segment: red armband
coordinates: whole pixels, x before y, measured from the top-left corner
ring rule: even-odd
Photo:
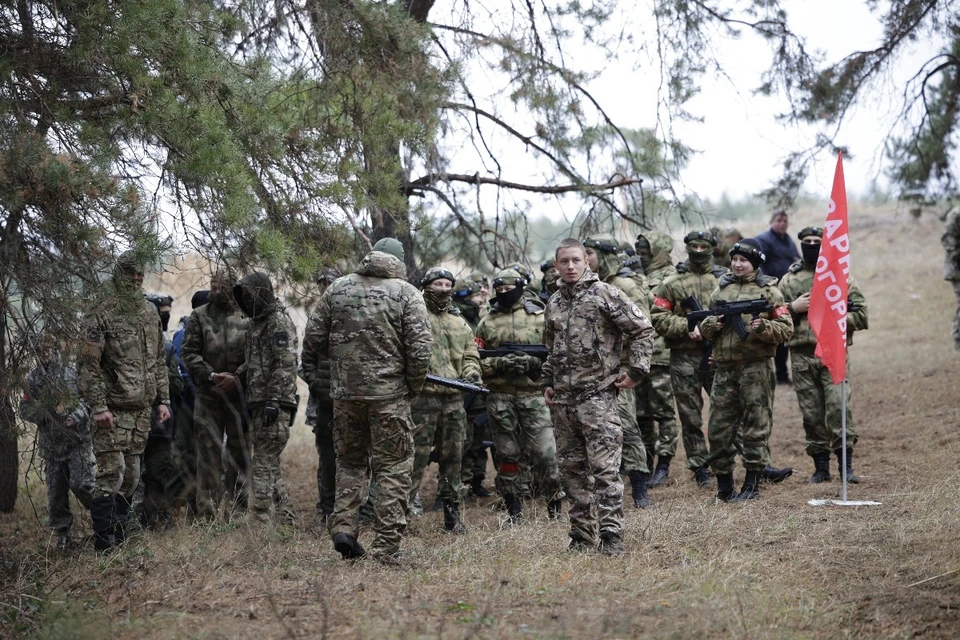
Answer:
[[[771,313],[771,319],[777,319],[790,313],[788,307],[785,305],[781,305],[773,310]]]
[[[674,306],[670,300],[660,297],[655,297],[654,305],[662,309],[668,310],[672,310]]]
[[[474,341],[478,349],[484,349],[485,347],[485,342],[482,338],[478,337],[474,337]]]

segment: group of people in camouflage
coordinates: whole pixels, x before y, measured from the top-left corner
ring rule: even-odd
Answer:
[[[328,269],[320,276],[321,295],[306,324],[299,374],[311,389],[306,418],[314,427],[319,457],[317,511],[327,524],[335,548],[345,559],[369,555],[389,564],[402,558],[401,542],[410,517],[418,515],[420,483],[433,451],[439,464],[437,495],[447,532],[467,534],[462,505],[467,492],[483,497],[489,444],[506,525],[523,523],[525,498],[542,497],[548,518],[560,519],[566,499],[571,549],[623,554],[624,477],[638,509],[652,504],[648,490],[666,482],[682,436],[688,469],[699,486],[710,486],[712,469],[721,502],[757,498],[762,481],[782,482],[793,470],[772,468],[769,442],[776,377],[772,360],[779,344],[792,349],[792,373],[814,472],[808,482],[829,481],[831,451],[840,456],[839,394],[815,353],[816,339],[805,318],[823,229],[809,227],[799,232],[802,254],[780,280],[764,272],[765,252],[760,241],[700,229],[684,236],[687,259],[672,265],[673,238],[655,231],[641,233],[631,246],[606,233],[561,241],[538,284],[523,264],[508,265],[491,280],[481,276],[459,278],[443,267],[428,268],[417,287],[407,282],[403,246],[391,237],[378,241],[353,274]],[[71,432],[72,449],[51,453],[47,468],[52,527],[68,532],[67,486],[91,509],[98,550],[121,544],[151,424],[188,424],[196,456],[188,502],[199,518],[248,505],[251,520],[270,524],[295,520],[278,462],[297,409],[298,337],[266,274],[252,272],[236,283],[228,270],[217,271],[179,335],[165,348],[162,299],[152,306],[139,291],[143,270],[131,253],[123,255],[101,297],[84,317],[85,339],[78,353],[76,375],[54,347],[45,351],[24,406],[24,416],[41,426],[50,421]],[[711,312],[694,325],[687,314],[759,299],[765,310],[735,318]],[[866,304],[858,287],[851,282],[848,323],[851,332],[867,328]],[[372,506],[373,539],[368,552],[359,542],[363,504]],[[56,415],[45,421],[44,380],[58,380]],[[847,478],[853,482],[852,449],[857,440],[847,402]],[[443,383],[443,379],[482,385],[488,393],[464,393]],[[739,492],[733,486],[735,456],[740,455],[747,475]],[[703,391],[710,395],[711,409],[705,437],[702,421]],[[715,263],[716,249],[727,241],[729,268]],[[171,387],[186,381],[171,417]],[[190,424],[175,416],[191,412]]]

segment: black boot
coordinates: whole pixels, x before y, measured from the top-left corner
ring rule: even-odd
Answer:
[[[636,470],[629,472],[630,481],[633,499],[636,508],[645,508],[651,506],[652,502],[647,493],[647,482],[650,474]]]
[[[353,536],[347,533],[337,533],[333,539],[335,550],[341,553],[342,559],[353,559],[362,557],[366,554],[365,550]]]
[[[484,476],[476,475],[471,479],[470,490],[473,495],[480,498],[487,498],[492,496],[493,494],[483,486],[483,482]]]
[[[519,524],[521,520],[523,505],[521,500],[514,494],[506,494],[502,497],[508,514],[508,520],[509,524]]]
[[[747,470],[745,479],[739,494],[734,500],[737,501],[744,501],[759,498],[759,487],[761,475],[761,471],[751,470]]]
[[[672,458],[671,456],[664,456],[659,456],[657,464],[652,476],[647,484],[647,488],[654,488],[660,485],[669,478],[669,469]]]
[[[709,472],[706,467],[700,467],[694,470],[694,478],[697,483],[698,487],[703,488],[708,488],[710,485],[710,476]]]
[[[735,499],[738,495],[734,487],[733,473],[728,474],[717,474],[718,492],[716,498],[721,501],[725,502],[729,502]]]
[[[789,467],[781,469],[769,466],[765,466],[761,472],[761,480],[767,482],[777,484],[789,477],[793,475],[793,469]]]
[[[852,464],[852,458],[853,448],[846,448],[846,474],[848,483],[855,484],[859,483],[858,477],[853,473]],[[835,452],[838,462],[838,471],[839,469],[841,480],[843,475],[841,466],[842,464],[842,456],[843,450],[838,448]]]
[[[562,498],[557,498],[547,503],[547,507],[548,519],[553,520],[557,520],[562,514]]]
[[[124,496],[118,494],[115,499],[114,518],[114,525],[113,532],[115,540],[115,544],[119,546],[123,544],[126,538],[126,526],[127,528],[130,512],[130,501]]]
[[[828,482],[832,479],[829,468],[830,458],[830,453],[826,451],[812,454],[812,456],[815,466],[815,472],[805,482],[814,484]]]
[[[101,551],[109,550],[116,546],[114,534],[114,517],[115,501],[114,496],[107,496],[94,499],[91,504],[91,515],[94,533],[94,545],[96,550]]]
[[[444,526],[445,530],[458,535],[467,533],[467,529],[460,519],[460,514],[459,505],[446,500],[443,504]]]

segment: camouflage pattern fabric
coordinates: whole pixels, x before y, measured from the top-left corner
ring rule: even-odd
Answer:
[[[211,302],[193,310],[186,326],[181,351],[181,358],[199,390],[214,387],[209,377],[213,373],[235,373],[244,361],[247,336],[251,321],[243,317],[233,303],[226,291],[211,292]]]
[[[814,271],[813,265],[800,262],[791,266],[778,285],[778,289],[782,292],[785,303],[788,307],[800,296],[812,290]],[[848,346],[853,345],[853,332],[868,329],[868,312],[866,300],[857,283],[851,278],[848,282],[848,303],[858,309],[847,312]],[[809,346],[816,346],[817,338],[810,325],[806,313],[796,314],[791,309],[794,331],[787,343],[790,348]]]
[[[653,231],[645,234],[651,246],[651,262],[644,267],[644,271],[649,289],[649,304],[647,308],[648,314],[651,314],[660,285],[668,278],[676,274],[676,270],[671,261],[671,254],[673,247],[673,240],[669,235]],[[653,354],[651,360],[652,366],[669,366],[670,359],[669,352],[663,337],[658,334],[654,342]]]
[[[512,494],[521,497],[525,493],[520,474],[522,462],[528,461],[532,485],[537,485],[548,502],[559,496],[561,491],[556,453],[557,447],[550,414],[540,393],[523,394],[490,393],[487,402],[490,432],[497,452],[498,472],[494,483],[500,495]]]
[[[439,476],[437,497],[444,501],[459,504],[462,496],[461,467],[466,421],[466,415],[461,394],[453,395],[433,395],[423,394],[413,405],[411,411],[413,421],[416,425],[415,436],[415,457],[411,480],[410,501],[419,492],[423,474],[428,464],[431,451],[437,442],[439,458]]]
[[[224,491],[231,500],[235,500],[240,496],[242,482],[250,480],[251,440],[248,422],[244,415],[243,406],[239,393],[225,393],[215,387],[199,388],[195,395],[194,427],[197,467],[197,503],[198,513],[203,516],[213,516],[216,512]],[[226,446],[224,447],[224,435],[226,435]]]
[[[834,385],[829,371],[818,357],[814,356],[812,347],[798,347],[791,350],[791,365],[793,373],[793,386],[797,394],[806,440],[806,452],[812,456],[818,453],[835,451],[841,448],[842,442],[841,426],[842,422],[840,387]],[[848,379],[846,383],[846,413],[847,447],[854,447],[858,440],[854,425],[851,402],[850,361],[848,355],[847,360]]]
[[[665,347],[673,352],[678,351],[704,353],[703,343],[690,338],[686,314],[693,309],[688,309],[683,305],[690,296],[694,297],[703,309],[709,308],[710,297],[718,284],[720,278],[727,273],[726,269],[709,263],[701,267],[687,260],[677,265],[676,274],[668,277],[655,290],[653,307],[651,309],[651,320],[658,334],[665,339]]]
[[[88,448],[79,448],[62,460],[44,460],[44,474],[46,485],[48,505],[49,524],[57,533],[69,533],[74,518],[70,508],[69,495],[71,490],[85,508],[90,509],[95,482],[93,469],[95,461],[91,443]]]
[[[113,410],[113,426],[93,425],[93,446],[96,463],[93,499],[107,497],[119,494],[129,499],[133,497],[141,476],[141,461],[150,427],[151,411],[149,407],[137,411],[121,410]]]
[[[620,389],[617,395],[617,410],[622,430],[623,451],[622,456],[621,473],[628,474],[632,471],[638,471],[649,474],[650,468],[648,462],[648,452],[639,425],[636,411],[637,403],[637,395],[634,389]]]
[[[769,439],[772,427],[773,397],[776,384],[774,369],[771,357],[740,364],[717,366],[711,394],[711,409],[708,429],[712,470],[717,474],[728,474],[734,471],[736,453],[739,449],[745,469],[759,471],[770,463]]]
[[[544,308],[526,299],[521,299],[510,309],[506,310],[495,304],[479,323],[476,330],[477,345],[484,349],[498,349],[501,343],[543,344],[544,320]],[[530,378],[529,373],[539,371],[541,363],[532,359],[528,361],[528,371],[509,370],[501,366],[501,357],[480,359],[484,383],[493,393],[520,394],[539,393],[539,384]]]
[[[946,215],[945,226],[945,232],[940,240],[945,251],[944,270],[944,279],[952,282],[958,305],[951,328],[951,334],[954,340],[955,349],[960,350],[960,209],[954,208]]]
[[[706,463],[707,447],[703,429],[703,391],[711,394],[715,368],[711,368],[707,373],[699,370],[702,357],[701,353],[679,350],[671,351],[670,379],[679,417],[684,448],[687,458],[687,468],[693,470],[699,469]]]
[[[371,479],[378,489],[373,495],[374,516],[373,520],[374,540],[369,549],[373,555],[389,555],[399,550],[402,536],[406,528],[415,446],[413,435],[415,428],[410,412],[410,402],[405,398],[392,398],[378,401],[358,401],[335,400],[333,430],[337,459],[336,501],[334,511],[329,521],[329,530],[332,537],[341,532],[359,538],[359,511],[368,494],[368,484]]]
[[[333,414],[333,406],[317,405],[313,427],[318,455],[317,483],[318,491],[317,513],[326,516],[332,514],[334,508],[336,479],[336,455],[334,447],[332,428]]]
[[[290,413],[282,408],[275,420],[269,425],[264,424],[262,407],[253,410],[251,417],[251,433],[253,441],[254,455],[252,463],[252,503],[253,517],[259,522],[266,524],[274,523],[278,520],[289,523],[295,516],[285,486],[280,461],[280,456],[288,441],[290,428]]]
[[[960,281],[953,281],[953,287],[958,303],[958,307],[951,326],[951,335],[955,342],[955,348],[960,351]]]
[[[675,414],[674,395],[671,380],[670,367],[652,363],[650,373],[637,388],[636,399],[636,417],[645,448],[649,453],[659,456],[673,457],[676,452],[680,431]],[[624,436],[626,441],[626,431]]]
[[[372,250],[364,259],[357,273],[341,277],[331,284],[321,298],[308,321],[304,342],[304,350],[311,353],[327,354],[334,365],[331,372],[331,395],[334,399],[365,400],[380,400],[418,394],[423,387],[428,368],[433,342],[428,324],[426,307],[419,291],[401,278],[406,274],[403,263],[392,255]]]
[[[593,545],[598,544],[600,534],[607,533],[622,537],[623,521],[623,484],[618,471],[621,465],[622,433],[616,407],[616,394],[610,390],[592,395],[581,403],[554,407],[553,415],[557,439],[557,455],[561,476],[570,502],[568,512],[572,537]]]
[[[482,378],[479,354],[472,330],[455,309],[448,309],[438,313],[428,310],[429,325],[433,341],[428,372],[441,377],[478,381]],[[462,392],[439,385],[429,384],[424,387],[422,392],[424,396],[432,396],[436,395],[459,398],[462,406]]]

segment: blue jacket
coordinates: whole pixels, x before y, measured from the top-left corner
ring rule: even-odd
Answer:
[[[766,261],[761,267],[761,273],[781,279],[787,272],[791,264],[800,257],[798,249],[792,238],[787,234],[782,238],[769,229],[755,237],[760,244],[766,256]]]

